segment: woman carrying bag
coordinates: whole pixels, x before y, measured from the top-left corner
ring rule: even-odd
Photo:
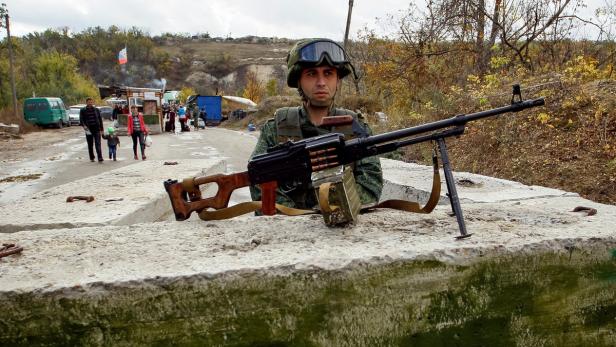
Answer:
[[[140,146],[141,150],[141,154],[142,160],[146,160],[145,149],[145,137],[148,133],[148,130],[145,124],[142,113],[138,112],[136,105],[131,107],[131,112],[129,115],[127,125],[128,134],[132,137],[133,145],[134,159],[138,161],[137,148],[137,141],[139,141]]]

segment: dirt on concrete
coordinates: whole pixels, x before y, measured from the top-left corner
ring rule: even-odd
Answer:
[[[73,133],[79,129],[71,127],[72,128],[58,129],[52,129],[36,128],[37,131],[33,131],[16,136],[0,136],[0,162],[11,161],[22,159],[30,154],[34,151],[60,143],[66,140],[69,133]]]
[[[0,183],[11,182],[23,182],[40,178],[43,175],[39,173],[37,174],[19,175],[15,176],[11,176],[4,178],[0,179]]]

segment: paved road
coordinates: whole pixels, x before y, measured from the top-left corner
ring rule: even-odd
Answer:
[[[28,175],[40,175],[39,178],[18,182],[0,182],[0,206],[52,187],[135,163],[132,153],[132,140],[126,136],[120,136],[121,144],[118,151],[118,161],[114,162],[106,159],[103,163],[89,161],[83,130],[79,126],[61,129],[46,129],[41,132],[27,134],[22,141],[8,141],[2,145],[7,147],[20,146],[11,153],[2,153],[4,158],[0,163],[0,181],[9,177],[23,178]],[[168,160],[179,161],[190,158],[216,157],[224,159],[227,163],[227,172],[245,171],[248,158],[256,142],[257,134],[210,127],[200,131],[175,134],[166,133],[153,136],[153,146],[145,152],[149,160]],[[246,188],[232,196],[232,201],[242,201],[249,198]],[[103,139],[103,153],[106,157],[106,143]]]

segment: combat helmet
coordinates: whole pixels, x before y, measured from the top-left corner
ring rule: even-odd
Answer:
[[[319,66],[326,62],[337,69],[339,78],[343,78],[351,73],[356,74],[353,65],[351,64],[345,51],[339,44],[329,39],[320,38],[300,39],[292,48],[287,56],[287,65],[288,69],[287,80],[287,85],[292,88],[298,88],[299,78],[303,67]]]

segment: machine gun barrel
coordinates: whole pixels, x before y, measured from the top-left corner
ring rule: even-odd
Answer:
[[[428,123],[413,127],[397,130],[383,134],[375,135],[364,138],[359,138],[346,141],[346,153],[344,162],[352,162],[367,156],[381,154],[393,151],[399,148],[413,144],[450,136],[461,135],[464,131],[464,125],[469,122],[480,119],[511,112],[518,112],[525,109],[544,105],[545,102],[543,98],[529,100],[516,102],[510,105],[474,113],[457,115],[450,118]],[[393,141],[407,138],[415,135],[415,137],[401,141],[393,142]],[[448,129],[441,132],[436,131],[446,129]]]

